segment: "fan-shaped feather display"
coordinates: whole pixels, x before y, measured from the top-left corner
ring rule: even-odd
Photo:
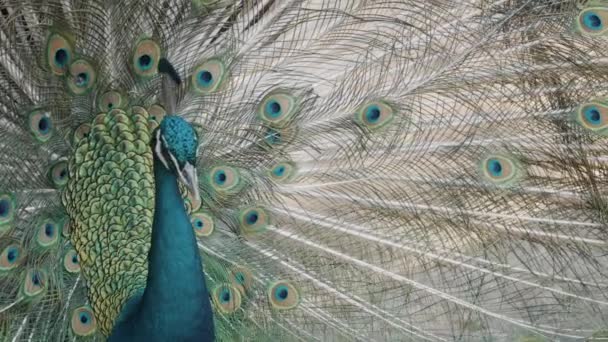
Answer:
[[[575,341],[608,339],[608,205],[608,1],[600,0],[325,0],[124,0],[0,0],[0,341],[16,341],[482,341]]]

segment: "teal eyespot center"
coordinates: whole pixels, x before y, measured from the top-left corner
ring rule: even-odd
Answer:
[[[223,185],[226,183],[227,175],[226,177],[226,172],[223,170],[219,170],[215,172],[214,177],[215,182],[219,185]]]
[[[601,124],[602,120],[602,118],[601,114],[598,109],[594,106],[591,107],[586,109],[584,113],[584,114],[586,121],[593,125],[597,125]]]
[[[43,117],[39,120],[38,124],[38,128],[40,132],[45,134],[49,132],[52,126],[51,121],[48,117]]]
[[[275,299],[280,302],[281,302],[287,299],[289,295],[289,291],[288,287],[284,285],[279,285],[275,290]]]
[[[1,199],[0,202],[0,217],[6,217],[9,215],[11,207],[9,200],[5,199]]]
[[[584,25],[589,29],[594,30],[601,30],[603,27],[603,23],[601,18],[596,13],[592,12],[587,12],[589,13],[584,14],[583,21]]]
[[[75,253],[72,257],[72,259],[71,259],[74,264],[78,264],[79,262],[78,257]]]
[[[502,175],[503,171],[503,169],[502,165],[500,161],[496,159],[489,159],[487,162],[487,169],[490,174],[497,177]]]
[[[10,263],[14,263],[17,259],[19,256],[19,250],[16,248],[12,247],[8,249],[7,255],[7,259]]]
[[[40,285],[41,283],[40,277],[38,273],[36,272],[34,272],[31,279],[33,284],[36,285]]]
[[[78,74],[77,74],[75,78],[75,82],[76,86],[81,87],[86,87],[88,83],[89,79],[89,77],[88,73],[82,72]]]
[[[54,61],[56,65],[57,66],[61,68],[65,67],[69,58],[69,55],[66,49],[60,48],[55,52]]]
[[[45,235],[48,237],[53,237],[54,233],[54,226],[51,224],[47,223],[46,225],[45,223]]]
[[[91,319],[88,313],[84,312],[81,312],[79,318],[81,323],[84,324],[88,324],[91,320]]]
[[[212,84],[213,80],[213,76],[212,73],[206,70],[202,70],[200,71],[199,71],[197,79],[199,84],[204,87],[208,87]]]
[[[147,70],[151,68],[153,64],[153,60],[151,56],[147,54],[143,54],[145,55],[141,55],[138,59],[138,63],[139,67],[143,70]]]
[[[222,303],[226,303],[230,302],[231,298],[231,295],[230,290],[226,289],[223,289],[220,295],[220,299]]]
[[[198,228],[203,228],[204,226],[204,222],[200,219],[196,219],[195,222],[195,226]]]
[[[281,105],[276,101],[272,100],[267,102],[266,107],[266,113],[272,118],[276,118],[280,116],[282,112],[282,110]]]
[[[259,218],[258,212],[256,211],[252,211],[246,215],[246,220],[247,224],[252,225],[256,224]]]
[[[282,177],[285,173],[285,166],[281,165],[276,167],[275,168],[273,171],[274,175],[278,177]]]
[[[379,107],[375,105],[371,105],[373,106],[368,107],[365,114],[366,118],[367,121],[371,123],[375,123],[379,120],[381,115],[381,111]]]

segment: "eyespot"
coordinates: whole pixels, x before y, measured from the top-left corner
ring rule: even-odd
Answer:
[[[80,272],[80,268],[79,259],[77,252],[73,249],[69,249],[65,254],[63,260],[63,265],[65,270],[69,273],[76,273]]]
[[[201,237],[205,237],[209,236],[213,233],[215,224],[214,220],[210,213],[204,211],[200,211],[193,214],[191,218],[191,222],[196,235]]]
[[[24,251],[20,246],[16,244],[12,244],[7,246],[0,255],[0,273],[3,272],[9,271],[19,266],[23,258]]]
[[[355,115],[355,121],[359,126],[374,130],[380,129],[390,123],[394,117],[394,109],[386,103],[381,101],[374,101],[361,106]]]
[[[91,129],[91,125],[87,123],[83,123],[74,131],[74,136],[73,138],[75,146],[77,144],[82,140],[88,137],[90,133]]]
[[[72,314],[71,323],[71,328],[75,335],[80,336],[89,336],[96,332],[96,319],[92,309],[87,306],[83,306],[73,310]]]
[[[239,217],[240,224],[242,229],[244,233],[256,233],[264,231],[268,227],[269,223],[269,217],[265,209],[261,207],[253,207],[242,210]]]
[[[261,102],[258,112],[260,119],[266,124],[277,127],[282,127],[288,124],[296,111],[298,106],[297,99],[292,95],[285,93],[275,93],[266,96]]]
[[[49,173],[51,181],[55,187],[59,188],[65,186],[69,180],[68,169],[68,165],[67,161],[58,161],[52,165]]]
[[[481,167],[483,177],[494,184],[502,186],[508,186],[513,184],[518,181],[521,175],[521,171],[519,165],[514,159],[500,155],[490,155],[482,160]]]
[[[231,285],[224,284],[218,286],[214,288],[212,297],[215,305],[222,313],[232,313],[239,309],[241,305],[241,295],[239,291]]]
[[[12,222],[15,214],[16,203],[15,202],[15,197],[11,194],[5,193],[0,195],[0,232],[4,228],[1,226],[7,225]]]
[[[247,268],[240,266],[232,268],[230,275],[230,280],[233,286],[239,290],[243,294],[247,291],[251,290],[253,285],[253,276],[251,272]]]
[[[591,102],[580,106],[575,113],[575,120],[583,127],[595,133],[604,135],[608,134],[608,106],[599,103]]]
[[[158,64],[160,59],[161,51],[159,45],[154,41],[150,39],[143,39],[136,44],[132,59],[132,68],[135,73],[136,74],[141,77],[151,77],[157,74],[158,70]]]
[[[268,297],[271,304],[273,308],[281,310],[294,308],[298,305],[300,300],[300,296],[298,291],[294,285],[290,282],[281,280],[274,283],[269,287],[268,293]]]
[[[41,222],[38,226],[38,230],[36,236],[36,240],[38,244],[42,247],[48,247],[53,245],[57,243],[61,234],[59,226],[53,221],[49,219],[46,219],[41,221]]]
[[[278,182],[284,182],[290,180],[294,175],[296,170],[294,164],[289,162],[281,162],[276,164],[270,168],[268,173],[271,178]]]
[[[114,109],[125,109],[127,102],[126,96],[117,91],[112,90],[107,92],[106,92],[99,98],[98,103],[98,107],[101,112],[108,112]]]
[[[215,92],[220,88],[224,81],[226,76],[226,68],[223,62],[218,59],[212,59],[203,63],[197,67],[191,77],[192,88],[196,93],[203,94]]]
[[[582,10],[579,14],[577,22],[577,26],[579,31],[584,34],[591,35],[600,35],[606,33],[606,27],[605,23],[608,23],[608,8],[598,7],[593,7]]]
[[[237,191],[240,187],[241,183],[241,178],[240,174],[238,170],[234,168],[226,166],[219,166],[211,169],[209,174],[210,180],[210,184],[212,185],[213,189],[221,193],[226,193],[233,192]]]
[[[52,33],[47,40],[47,45],[46,49],[47,53],[47,64],[55,75],[65,75],[72,60],[73,52],[73,46],[67,38],[57,33]]]
[[[155,129],[163,120],[166,115],[166,111],[162,106],[158,105],[153,105],[148,108],[148,115],[149,113],[148,119],[150,123],[149,127],[151,131]]]
[[[25,273],[25,277],[22,290],[24,296],[29,297],[33,297],[37,296],[41,294],[46,290],[48,281],[46,273],[44,271],[37,269],[30,269]]]
[[[46,142],[52,137],[53,131],[53,123],[51,119],[49,111],[39,110],[35,110],[30,112],[28,116],[28,122],[30,131],[36,139],[40,142]]]
[[[69,76],[66,81],[69,89],[72,93],[76,95],[80,95],[84,94],[88,92],[92,89],[96,82],[97,74],[95,70],[91,64],[87,61],[83,59],[79,59],[74,61],[69,68]]]

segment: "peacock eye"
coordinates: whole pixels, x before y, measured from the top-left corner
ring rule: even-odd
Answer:
[[[521,177],[521,170],[518,162],[513,158],[502,155],[489,155],[481,161],[481,174],[486,180],[496,185],[503,186],[508,186],[513,184]]]
[[[25,274],[22,291],[23,295],[27,297],[33,297],[37,296],[41,294],[45,291],[47,284],[47,277],[45,272],[39,269],[29,269]]]
[[[51,181],[56,188],[64,187],[67,183],[69,178],[68,175],[68,163],[65,161],[58,161],[52,165],[50,171],[50,175]]]
[[[92,309],[88,306],[85,306],[74,309],[72,313],[71,324],[72,330],[76,336],[89,336],[96,332],[97,329],[95,316]]]
[[[47,55],[47,64],[55,75],[65,75],[71,62],[73,54],[73,49],[72,45],[67,38],[57,33],[53,33],[48,38],[46,47]]]
[[[79,259],[77,253],[74,249],[69,249],[65,254],[63,260],[64,269],[69,273],[76,273],[80,272],[80,266]]]
[[[112,90],[104,93],[98,100],[98,107],[100,111],[104,112],[108,112],[114,109],[123,109],[127,106],[127,101],[126,96],[117,91]]]
[[[251,207],[245,209],[241,211],[239,222],[240,220],[241,229],[246,233],[255,233],[263,231],[268,227],[269,223],[269,217],[265,209],[261,207]]]
[[[10,245],[5,248],[0,255],[0,274],[3,272],[9,271],[17,267],[22,259],[22,250],[20,246],[15,244],[16,245]]]
[[[216,286],[212,292],[213,301],[216,307],[223,313],[227,314],[232,313],[239,309],[242,301],[240,292],[233,286],[228,284],[221,284],[223,285]]]
[[[394,111],[392,107],[386,103],[381,101],[374,101],[361,106],[355,115],[355,121],[359,126],[374,130],[380,129],[390,123],[394,117]]]
[[[220,89],[226,77],[226,67],[222,61],[218,59],[211,59],[204,62],[195,68],[191,78],[191,85],[194,92],[201,94],[211,93]]]
[[[294,164],[289,162],[279,162],[269,169],[269,174],[271,178],[278,182],[284,182],[290,179],[294,176],[296,170]]]
[[[279,93],[273,93],[268,95],[262,100],[258,110],[258,114],[261,120],[268,125],[278,127],[282,127],[288,124],[297,110],[298,106],[297,98],[287,93],[277,92]]]
[[[143,39],[137,43],[133,53],[131,64],[131,68],[137,76],[146,78],[154,76],[158,73],[158,64],[160,60],[161,50],[159,45],[153,39]]]
[[[15,199],[13,195],[8,193],[3,193],[5,194],[0,194],[0,235],[5,231],[3,228],[13,221],[14,216],[15,212]]]
[[[209,173],[209,181],[214,191],[219,194],[228,194],[233,193],[241,189],[242,181],[240,172],[235,168],[227,166],[219,166],[211,169]]]
[[[91,125],[87,123],[83,123],[74,131],[74,135],[73,140],[74,140],[74,144],[78,144],[78,143],[89,135],[91,131]]]
[[[83,59],[79,59],[74,61],[69,68],[69,76],[66,80],[68,87],[72,93],[76,95],[80,95],[84,94],[88,92],[92,89],[96,82],[97,78],[97,74],[93,66],[87,61]]]
[[[299,303],[300,295],[297,289],[291,282],[287,281],[278,281],[269,286],[268,295],[269,300],[273,308],[281,310],[295,308]]]
[[[35,110],[30,112],[28,116],[28,124],[30,131],[38,142],[46,142],[52,137],[53,133],[53,123],[51,119],[49,111],[39,110]]]
[[[581,105],[574,113],[574,118],[576,122],[584,128],[594,133],[602,135],[608,135],[608,106],[598,102],[591,102]]]
[[[592,8],[588,8],[581,11],[578,16],[577,25],[580,32],[584,34],[593,35],[600,35],[606,33],[606,27],[604,24],[608,19],[608,8],[600,7],[594,7]]]
[[[196,235],[201,237],[205,237],[209,236],[213,233],[215,224],[213,217],[209,212],[203,211],[198,211],[191,215],[191,222]]]
[[[247,291],[251,290],[253,283],[253,276],[250,270],[244,267],[240,266],[236,266],[231,270],[230,275],[230,280],[233,286],[236,287],[243,295]]]
[[[38,228],[38,232],[36,236],[36,241],[40,247],[49,247],[56,244],[59,240],[60,236],[59,227],[53,220],[48,219],[44,219],[39,223]]]

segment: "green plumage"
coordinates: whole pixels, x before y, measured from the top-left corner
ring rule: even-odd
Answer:
[[[608,44],[608,0],[461,0],[401,1],[224,0],[114,1],[86,0],[0,0],[0,341],[41,341],[106,340],[129,301],[149,286],[150,261],[171,270],[200,257],[207,291],[190,298],[180,297],[197,278],[197,268],[158,281],[183,304],[210,298],[216,341],[577,341],[604,337],[608,324],[607,200]],[[166,240],[173,228],[155,222],[155,214],[166,222],[182,222],[179,238],[192,244],[150,255],[154,232]],[[156,326],[145,332],[192,329],[202,318],[195,315],[172,327]],[[155,166],[169,168],[162,180],[173,196],[156,196]],[[161,212],[158,208],[180,208],[183,203],[189,216]],[[198,178],[199,196],[182,184]],[[197,258],[179,259],[189,249]],[[168,312],[145,312],[161,318]],[[178,178],[179,195],[171,177]]]

